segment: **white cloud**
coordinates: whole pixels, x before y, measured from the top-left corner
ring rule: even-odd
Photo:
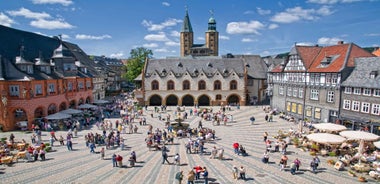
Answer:
[[[245,15],[250,14],[254,14],[254,11],[249,10],[247,11],[246,11],[242,14],[247,14]]]
[[[117,52],[119,53],[114,53],[110,54],[110,58],[121,58],[125,55],[124,54],[123,52]]]
[[[31,1],[35,4],[60,4],[64,6],[67,6],[73,4],[73,1],[71,0],[33,0]]]
[[[245,42],[254,42],[258,40],[254,39],[248,38],[244,38],[240,41]]]
[[[149,48],[153,48],[158,47],[158,44],[156,43],[150,43],[146,44],[143,44],[143,47]]]
[[[106,34],[106,35],[97,36],[89,35],[81,34],[77,34],[75,37],[76,39],[81,40],[100,40],[113,38],[111,36]]]
[[[28,9],[24,8],[20,8],[19,10],[15,11],[7,11],[8,14],[12,16],[21,16],[26,18],[35,19],[42,19],[51,18],[51,16],[49,14],[44,12],[40,13],[37,12],[33,12]]]
[[[374,37],[379,36],[380,36],[380,33],[368,33],[370,34],[365,34],[365,36],[376,36]]]
[[[178,25],[177,24],[182,22],[182,20],[171,18],[159,24],[153,24],[152,21],[143,20],[142,25],[148,28],[149,31],[160,31],[166,28],[166,27],[170,27]]]
[[[163,42],[170,41],[167,37],[165,33],[164,32],[160,32],[157,34],[149,34],[144,37],[145,40],[150,41],[158,41]]]
[[[175,37],[180,37],[180,32],[176,31],[171,31],[170,34],[170,36]]]
[[[266,10],[262,9],[259,7],[257,7],[257,10],[258,14],[262,15],[266,15],[271,14],[271,10]]]
[[[323,45],[334,45],[338,43],[340,41],[342,41],[342,39],[334,37],[332,38],[324,37],[320,37],[322,38],[319,38],[317,43]]]
[[[168,6],[166,7],[170,6],[170,3],[166,2],[162,2],[163,7],[164,6]]]
[[[179,42],[169,41],[164,43],[166,44],[164,45],[171,46],[180,46],[180,43]]]
[[[350,3],[364,1],[366,0],[309,0],[306,2],[310,3],[323,4],[330,4],[345,3]]]
[[[268,29],[272,30],[278,28],[279,27],[278,24],[270,24],[268,27]]]
[[[297,46],[311,46],[316,45],[310,42],[299,42],[301,43],[296,43]]]
[[[231,22],[227,24],[226,32],[230,34],[255,34],[259,35],[260,33],[259,34],[258,30],[264,29],[265,26],[260,22],[258,21],[252,21],[248,22]]]
[[[34,20],[30,22],[30,25],[37,28],[53,30],[54,29],[70,29],[74,28],[74,26],[68,23],[63,20],[57,19],[59,20],[51,20],[37,19],[39,20]]]
[[[275,14],[271,19],[271,21],[279,23],[289,23],[296,22],[302,20],[315,20],[319,18],[319,16],[325,16],[329,15],[333,13],[328,6],[323,6],[319,9],[303,9],[302,7],[296,6],[298,7],[290,8],[286,9],[286,11]]]
[[[61,37],[62,35],[62,39],[67,40],[72,38],[70,36],[66,34],[62,34]]]
[[[1,12],[0,13],[0,25],[5,25],[3,26],[11,27],[11,25],[15,23],[13,20],[6,15]]]
[[[203,37],[197,37],[197,40],[205,40],[205,38]]]
[[[171,52],[165,48],[161,48],[159,49],[155,49],[154,52],[161,53],[166,53]]]
[[[229,40],[231,39],[227,36],[222,35],[218,37],[220,38],[218,39],[223,40]]]

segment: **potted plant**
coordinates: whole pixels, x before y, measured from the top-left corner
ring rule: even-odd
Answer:
[[[327,163],[332,166],[334,166],[336,162],[336,161],[332,159],[328,159],[330,160],[327,160]]]
[[[299,138],[297,137],[295,137],[292,139],[294,147],[296,147],[296,149],[299,145]]]
[[[356,175],[355,171],[354,171],[350,169],[349,171],[348,169],[348,175],[352,176],[353,177],[357,176]]]
[[[366,182],[367,181],[365,177],[361,176],[359,178],[358,176],[358,181],[362,182]]]

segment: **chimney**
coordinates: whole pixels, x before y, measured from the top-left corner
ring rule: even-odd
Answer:
[[[344,44],[344,41],[338,41],[337,45],[341,45]]]

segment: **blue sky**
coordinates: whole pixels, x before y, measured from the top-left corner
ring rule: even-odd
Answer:
[[[267,0],[127,0],[0,0],[0,24],[14,28],[37,33],[48,36],[62,35],[64,40],[77,44],[88,54],[95,55],[104,55],[108,57],[129,58],[131,49],[138,47],[145,47],[152,50],[155,58],[179,56],[179,34],[187,6],[194,33],[194,43],[203,44],[211,9],[216,20],[220,38],[219,47],[219,54],[224,55],[228,53],[237,54],[254,54],[264,56],[290,51],[294,43],[308,45],[328,45],[335,44],[339,41],[352,42],[362,47],[380,46],[380,0],[279,0],[275,1]]]

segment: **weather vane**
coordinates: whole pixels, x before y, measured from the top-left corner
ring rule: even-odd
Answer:
[[[212,18],[214,14],[214,11],[213,10],[209,10],[209,11],[211,15]]]

